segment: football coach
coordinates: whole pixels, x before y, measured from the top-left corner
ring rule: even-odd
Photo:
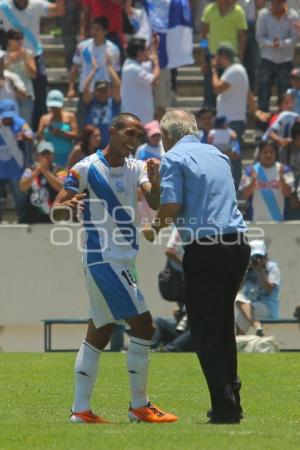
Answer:
[[[197,124],[193,115],[183,110],[174,110],[165,114],[161,120],[162,140],[166,154],[162,159],[160,172],[161,184],[161,196],[157,219],[145,233],[146,239],[153,241],[160,229],[169,225],[171,218],[177,227],[185,250],[183,262],[185,281],[185,301],[195,349],[206,379],[211,399],[211,410],[208,411],[209,423],[216,424],[232,424],[239,423],[242,416],[239,392],[241,385],[237,372],[237,356],[234,320],[234,301],[248,265],[250,249],[244,234],[247,229],[241,213],[238,209],[234,183],[231,172],[230,160],[214,146],[200,143],[197,137]]]

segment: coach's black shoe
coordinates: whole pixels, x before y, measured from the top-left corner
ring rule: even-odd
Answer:
[[[207,418],[212,419],[213,417],[213,410],[211,409],[210,408],[207,412]],[[242,410],[241,410],[239,414],[239,420],[242,420],[244,417]]]
[[[207,424],[219,425],[224,424],[240,424],[240,419],[238,418],[222,418],[212,417],[208,420]]]

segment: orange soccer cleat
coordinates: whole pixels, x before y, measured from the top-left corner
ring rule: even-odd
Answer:
[[[91,410],[85,410],[87,411],[77,412],[72,412],[69,421],[72,423],[78,423],[97,424],[107,424],[111,423],[111,422],[104,418],[100,416],[95,415]]]
[[[139,408],[135,408],[135,409],[130,406],[129,410],[128,415],[130,422],[137,422],[160,423],[169,423],[178,421],[178,416],[163,411],[153,404],[149,403],[144,406]]]

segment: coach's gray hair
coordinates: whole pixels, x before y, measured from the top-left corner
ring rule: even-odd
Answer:
[[[166,113],[163,117],[160,123],[162,129],[164,129],[167,133],[169,138],[174,140],[176,142],[186,135],[197,135],[198,129],[196,119],[194,115],[189,112],[185,110],[174,110]]]

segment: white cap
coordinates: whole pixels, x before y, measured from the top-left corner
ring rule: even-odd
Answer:
[[[267,248],[265,242],[262,240],[254,240],[249,242],[251,249],[251,256],[257,255],[266,256],[267,254]]]
[[[36,150],[38,154],[43,153],[41,152],[47,151],[51,153],[54,153],[55,151],[54,147],[52,143],[44,140],[41,140],[37,146]]]

